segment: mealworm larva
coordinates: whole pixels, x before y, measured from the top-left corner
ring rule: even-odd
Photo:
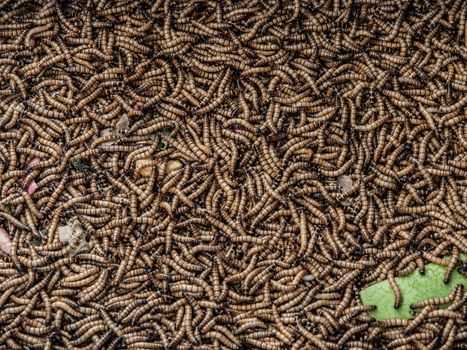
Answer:
[[[107,271],[109,270],[104,270],[100,275],[97,280],[96,283],[87,288],[80,292],[79,301],[81,304],[87,302],[91,300],[99,294],[106,288],[106,284],[109,272]]]
[[[422,310],[415,318],[414,320],[410,322],[408,327],[406,328],[404,332],[409,333],[416,329],[427,317],[430,312],[435,309],[435,305],[426,305]]]
[[[445,273],[444,279],[444,283],[449,283],[450,278],[459,260],[459,249],[455,246],[453,246],[452,251],[452,257],[450,260]]]
[[[396,309],[400,307],[402,303],[402,295],[399,286],[398,286],[394,276],[394,270],[392,270],[388,273],[387,277],[395,296],[395,299],[394,306]]]
[[[413,304],[412,303],[410,307],[414,309],[428,307],[426,306],[433,305],[440,305],[448,303],[452,301],[456,293],[458,288],[455,288],[450,294],[449,296],[442,298],[435,298],[429,299],[419,302]]]

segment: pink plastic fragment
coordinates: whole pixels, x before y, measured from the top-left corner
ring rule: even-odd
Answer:
[[[135,108],[135,110],[139,112],[140,110],[141,112],[142,105],[140,103],[136,103]]]
[[[40,162],[41,159],[38,157],[34,157],[28,164],[28,166],[31,166],[39,162]]]
[[[7,195],[8,193],[8,195],[12,193],[13,193],[13,188],[9,188],[6,192]]]
[[[12,242],[8,233],[4,228],[0,227],[0,250],[1,250],[9,255],[11,250],[12,244]]]
[[[32,195],[38,188],[38,187],[37,183],[33,180],[27,187],[27,191],[29,195]]]

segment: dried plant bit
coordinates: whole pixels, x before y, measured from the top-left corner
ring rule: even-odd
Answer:
[[[125,114],[120,117],[115,126],[115,132],[118,133],[122,133],[128,130],[129,128],[129,119],[127,115]]]
[[[181,161],[177,160],[168,160],[165,166],[164,171],[165,174],[169,174],[175,171],[179,171],[183,167],[183,163]]]
[[[156,160],[151,159],[147,158],[140,158],[135,161],[135,173],[140,175],[144,177],[151,178],[153,174],[159,174],[159,168]]]
[[[110,136],[114,136],[115,134],[113,129],[111,128],[105,128],[100,130],[100,136],[105,138]],[[102,145],[108,145],[112,144],[112,141],[110,141],[102,143]],[[94,138],[97,139],[97,136]]]

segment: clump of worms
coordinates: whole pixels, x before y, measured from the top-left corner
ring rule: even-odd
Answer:
[[[467,341],[467,304],[465,291],[458,285],[447,298],[424,301],[411,306],[417,311],[413,320],[396,319],[378,322],[367,314],[373,307],[362,305],[357,292],[369,285],[388,278],[398,307],[404,299],[395,280],[432,263],[446,265],[445,283],[456,269],[466,276],[466,264],[459,255],[467,252],[467,3],[462,0],[323,0],[226,0],[94,0],[4,0],[0,2],[0,262],[0,349],[443,349],[465,348]],[[60,240],[59,231],[79,226],[79,239]],[[439,306],[451,302],[446,310]]]

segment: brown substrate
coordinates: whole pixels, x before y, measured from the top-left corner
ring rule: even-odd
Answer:
[[[164,349],[444,349],[465,348],[467,337],[465,293],[460,288],[450,296],[454,303],[444,312],[429,304],[415,320],[374,321],[358,298],[359,290],[388,277],[400,303],[401,296],[395,279],[433,262],[448,264],[446,280],[459,265],[459,253],[467,253],[467,74],[466,1],[378,1],[374,0],[326,1],[202,1],[20,1],[3,0],[0,5],[0,247],[4,250],[0,263],[0,349]],[[79,227],[80,236],[66,244],[60,240],[59,226]],[[440,259],[447,254],[453,257],[446,263]]]

